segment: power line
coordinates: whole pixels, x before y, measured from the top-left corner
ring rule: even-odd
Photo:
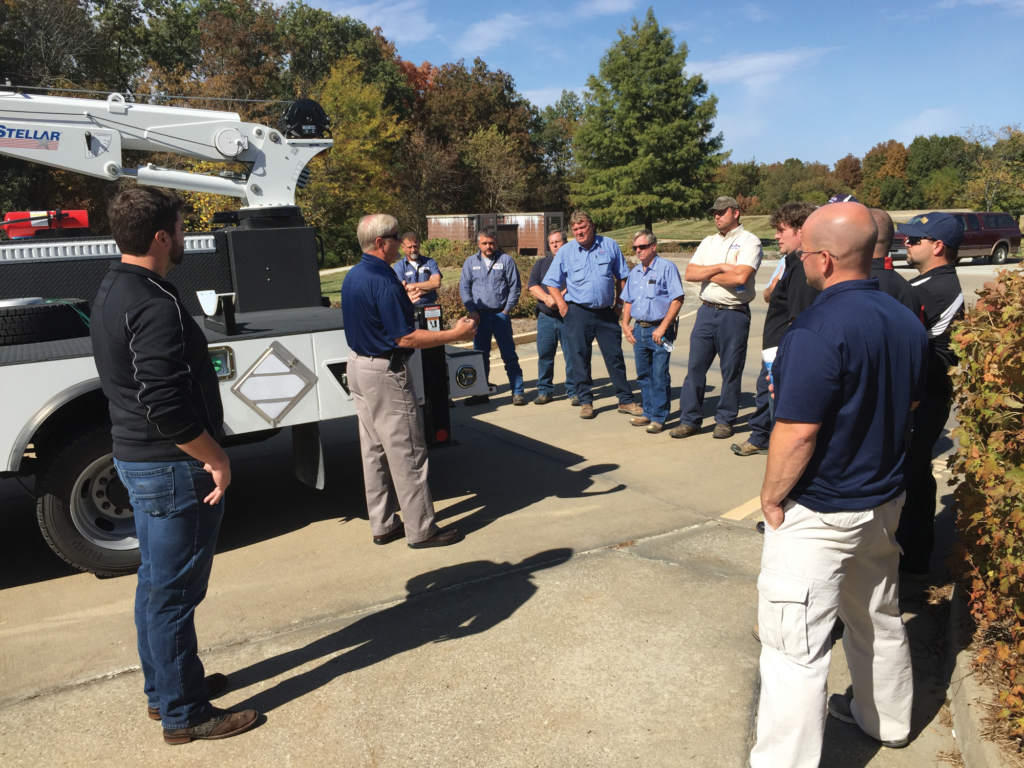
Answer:
[[[8,86],[1,86],[19,90],[36,90],[107,95],[114,93],[135,99],[140,97],[171,100],[175,99],[188,100],[248,103],[287,104],[294,103],[295,99],[287,100],[246,99],[219,97],[171,95],[147,94],[140,94],[127,92],[123,93],[111,90],[97,90],[34,86]]]

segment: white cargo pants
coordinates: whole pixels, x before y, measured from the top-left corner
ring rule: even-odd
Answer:
[[[838,612],[845,625],[843,641],[852,679],[854,697],[853,714],[861,728],[872,737],[889,741],[909,736],[913,691],[909,643],[898,605],[898,576],[899,550],[895,537],[905,494],[872,510],[826,514],[786,501],[784,523],[775,531],[766,524],[761,573],[758,579],[761,688],[756,743],[750,757],[751,768],[818,768],[826,717],[827,683],[831,653],[830,635]]]

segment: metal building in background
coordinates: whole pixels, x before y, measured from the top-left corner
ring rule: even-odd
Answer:
[[[564,228],[564,215],[560,212],[529,212],[525,213],[456,214],[427,216],[428,226],[427,237],[431,239],[440,238],[459,241],[471,241],[482,228],[491,227],[496,229],[499,247],[506,251],[515,251],[524,256],[544,256],[547,251],[547,238],[550,233]]]

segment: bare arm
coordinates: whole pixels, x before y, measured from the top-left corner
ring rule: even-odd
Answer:
[[[635,345],[636,341],[635,337],[629,323],[631,319],[631,302],[625,302],[622,309],[621,320],[621,325],[625,336],[627,340],[631,345]]]
[[[692,260],[686,267],[684,278],[685,281],[695,283],[710,280],[715,276],[721,274],[724,270],[729,269],[729,265],[724,263],[709,265],[692,264]]]
[[[766,288],[763,293],[763,298],[766,303],[770,303],[770,298],[782,275],[780,274],[776,276]]]
[[[746,283],[755,272],[754,268],[746,265],[735,265],[731,266],[723,265],[719,265],[725,267],[721,274],[715,276],[710,278],[711,282],[728,288],[735,288],[745,285]]]
[[[205,503],[212,505],[220,501],[231,481],[231,472],[229,458],[223,449],[205,429],[200,436],[191,441],[177,446],[187,454],[197,460],[203,462],[205,471],[211,474],[216,485],[216,489],[203,499]]]
[[[817,436],[821,425],[794,421],[786,419],[777,419],[770,441],[767,467],[761,493],[761,504],[766,523],[774,530],[780,526],[784,519],[782,504],[805,470],[815,449]]]
[[[408,349],[426,349],[441,346],[445,344],[472,339],[476,334],[477,323],[467,317],[459,318],[452,330],[440,331],[429,331],[421,329],[415,330],[411,333],[395,339],[399,346]]]
[[[545,287],[540,285],[535,285],[528,288],[529,292],[534,296],[536,300],[550,308],[554,309],[556,306],[555,302],[551,295]]]
[[[422,293],[430,292],[439,288],[442,280],[442,276],[439,272],[438,274],[433,275],[427,280],[416,284]]]
[[[564,301],[563,292],[559,287],[547,286],[549,294],[555,303],[561,316],[564,318],[568,311],[568,304]]]
[[[652,338],[655,343],[661,345],[663,337],[671,326],[682,307],[684,298],[680,297],[672,300],[662,322],[659,326],[652,334]]]

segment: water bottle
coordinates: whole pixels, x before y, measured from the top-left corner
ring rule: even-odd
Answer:
[[[674,345],[669,341],[663,338],[662,345],[663,348],[670,353],[674,351]]]

